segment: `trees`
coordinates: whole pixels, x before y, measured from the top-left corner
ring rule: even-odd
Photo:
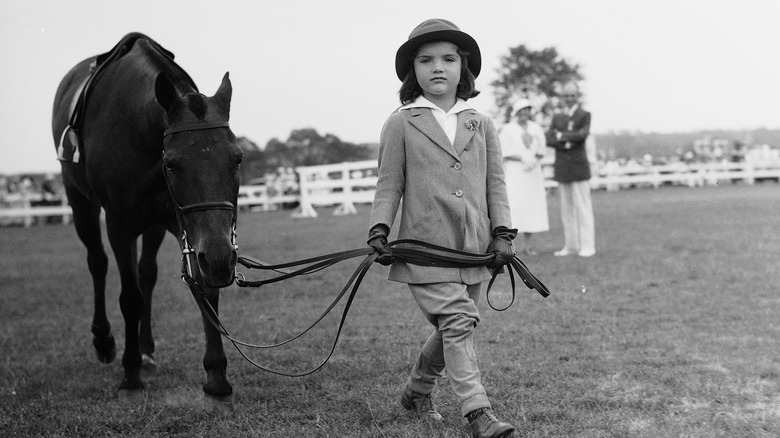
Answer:
[[[529,99],[543,114],[550,114],[552,109],[557,103],[554,97],[561,86],[567,82],[574,81],[579,81],[584,78],[580,71],[580,64],[572,63],[562,58],[554,47],[550,47],[537,51],[530,50],[524,44],[510,49],[509,54],[501,57],[500,66],[498,70],[499,78],[490,83],[494,90],[495,100],[500,116],[506,117],[512,101],[520,96]]]
[[[268,141],[264,149],[260,150],[248,139],[240,138],[239,143],[245,155],[240,171],[240,175],[242,183],[276,171],[281,167],[287,168],[293,167],[375,159],[377,151],[376,145],[362,144],[358,145],[340,140],[337,136],[330,134],[321,135],[314,129],[310,128],[294,129],[285,141],[274,138]]]

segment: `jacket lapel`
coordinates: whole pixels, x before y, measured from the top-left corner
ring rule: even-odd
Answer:
[[[476,130],[468,129],[466,125],[467,121],[474,119],[478,124],[480,121],[475,110],[469,109],[470,110],[465,110],[458,113],[458,117],[454,148],[458,157],[462,153],[472,138]]]
[[[410,123],[437,145],[455,157],[457,157],[455,150],[441,127],[433,115],[430,109],[426,108],[410,108]],[[456,142],[458,137],[456,134]]]

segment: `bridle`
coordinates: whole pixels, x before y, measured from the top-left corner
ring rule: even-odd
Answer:
[[[185,217],[187,213],[212,210],[229,210],[233,212],[231,231],[231,243],[234,249],[238,251],[237,238],[237,205],[228,201],[214,201],[195,203],[183,206],[177,200],[172,190],[165,158],[165,153],[163,149],[162,158],[162,169],[168,191],[176,211],[176,218],[181,231],[182,251],[182,278],[188,285],[193,281],[193,263],[191,259],[195,252],[188,238],[185,227]],[[191,125],[184,125],[166,129],[163,136],[164,141],[169,136],[177,133],[220,128],[229,128],[229,122],[216,122]],[[235,272],[234,277],[228,286],[235,280]]]

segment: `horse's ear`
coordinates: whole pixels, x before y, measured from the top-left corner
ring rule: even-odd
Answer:
[[[170,113],[174,108],[179,99],[178,94],[173,84],[165,73],[159,73],[155,81],[155,93],[158,103],[165,109],[166,113]]]
[[[231,82],[229,78],[229,73],[227,71],[223,77],[222,82],[214,97],[219,107],[224,111],[226,116],[229,116],[231,99],[232,97],[232,86]]]

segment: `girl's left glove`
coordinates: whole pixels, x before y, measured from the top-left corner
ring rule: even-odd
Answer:
[[[518,230],[516,229],[509,229],[503,226],[500,226],[493,230],[493,239],[488,251],[493,253],[495,257],[487,266],[489,269],[494,270],[499,269],[508,264],[509,264],[515,255],[515,252],[513,248],[512,240],[516,237]]]
[[[374,248],[376,252],[380,254],[375,261],[383,265],[387,266],[393,263],[394,259],[387,247],[388,242],[387,239],[387,235],[389,231],[383,224],[378,224],[369,230],[369,237],[367,243],[370,247]]]

